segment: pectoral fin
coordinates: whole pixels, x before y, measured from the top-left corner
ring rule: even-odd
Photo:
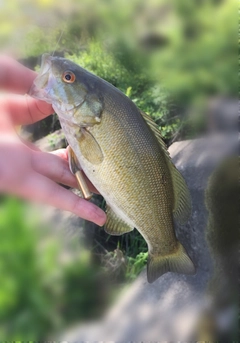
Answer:
[[[133,228],[131,227],[120,218],[109,206],[108,204],[106,208],[107,219],[106,223],[104,227],[105,231],[111,235],[120,235],[124,234],[133,230]]]
[[[82,128],[78,138],[79,147],[83,156],[91,163],[94,165],[99,165],[97,164],[103,163],[102,162],[104,158],[101,148],[96,140],[93,136],[87,129],[83,128]]]

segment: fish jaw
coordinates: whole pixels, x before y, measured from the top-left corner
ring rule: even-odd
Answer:
[[[43,74],[45,75],[39,75],[35,80],[28,94],[32,97],[36,98],[36,99],[44,101],[51,104],[58,102],[55,98],[55,102],[54,99],[51,93],[51,88],[54,80],[51,80],[51,78],[49,75]],[[39,84],[45,85],[43,87],[39,87]]]
[[[34,81],[32,87],[30,88],[29,95],[37,99],[42,100],[51,104],[53,104],[57,100],[52,91],[54,84],[54,76],[53,76],[51,71],[52,67],[51,56],[45,53],[42,57],[41,69],[38,75]]]

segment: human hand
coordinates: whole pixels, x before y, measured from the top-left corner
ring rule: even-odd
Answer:
[[[0,97],[0,192],[8,193],[17,195],[26,199],[40,201],[51,205],[61,209],[69,211],[85,219],[93,222],[99,225],[103,225],[106,219],[106,214],[99,208],[95,205],[79,197],[58,184],[59,183],[72,187],[77,188],[77,182],[75,176],[69,171],[67,149],[61,149],[51,153],[41,152],[31,144],[22,141],[15,132],[14,127],[18,125],[24,125],[31,124],[46,117],[54,112],[51,105],[39,100],[34,99],[25,94],[28,92],[37,74],[33,71],[23,66],[11,58],[0,56],[0,90],[5,91]],[[90,189],[94,191],[93,186],[89,183]]]

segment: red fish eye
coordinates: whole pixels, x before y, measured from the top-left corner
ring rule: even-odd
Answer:
[[[66,71],[62,76],[63,81],[67,83],[73,83],[75,81],[76,77],[74,73],[70,71]]]

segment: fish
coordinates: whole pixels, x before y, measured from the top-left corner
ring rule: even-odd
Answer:
[[[147,277],[149,284],[168,271],[186,274],[195,274],[194,264],[183,246],[177,239],[174,227],[175,220],[180,224],[186,223],[191,212],[191,201],[189,191],[184,179],[173,163],[156,124],[147,114],[142,111],[121,91],[106,81],[65,58],[43,54],[41,69],[31,88],[30,95],[38,99],[51,103],[54,110],[58,115],[60,123],[71,150],[69,161],[69,165],[74,174],[81,169],[106,201],[106,209],[107,219],[104,230],[111,235],[121,235],[129,232],[136,228],[147,242],[148,248]]]

